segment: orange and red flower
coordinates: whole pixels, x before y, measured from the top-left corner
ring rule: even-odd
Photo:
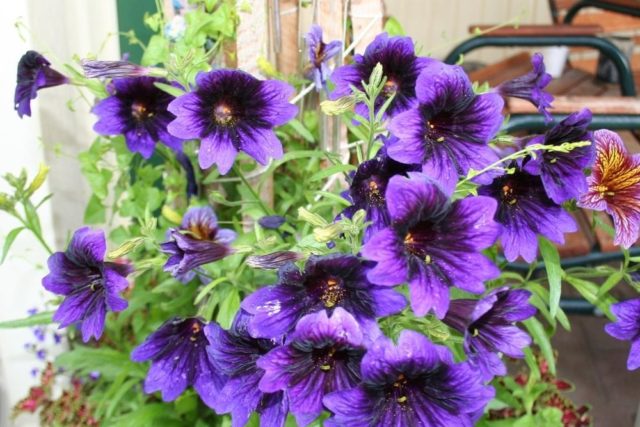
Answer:
[[[579,206],[601,211],[606,211],[613,218],[615,229],[615,236],[614,243],[628,249],[637,240],[640,229],[640,155],[632,155],[628,153],[621,138],[614,132],[607,130],[599,130],[594,133],[594,139],[596,143],[596,158],[591,175],[588,179],[588,189],[579,200]]]

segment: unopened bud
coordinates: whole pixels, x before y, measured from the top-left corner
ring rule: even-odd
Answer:
[[[297,252],[287,251],[281,251],[263,255],[254,255],[247,257],[246,262],[249,267],[263,269],[277,269],[289,262],[294,262],[303,258],[303,254]]]
[[[349,95],[336,99],[338,100],[327,100],[323,101],[320,105],[322,110],[324,114],[332,116],[339,115],[352,110],[355,105],[357,100],[355,95]]]

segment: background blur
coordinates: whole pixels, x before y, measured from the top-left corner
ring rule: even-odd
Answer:
[[[73,87],[59,87],[41,91],[32,105],[33,117],[20,120],[13,108],[16,66],[21,55],[28,49],[38,50],[52,62],[54,68],[64,72],[62,64],[71,60],[73,54],[83,56],[93,53],[101,59],[118,59],[121,53],[118,31],[128,31],[134,21],[140,26],[144,9],[153,10],[154,0],[119,1],[113,0],[17,0],[3,3],[0,18],[0,35],[3,41],[3,60],[0,66],[0,143],[0,173],[18,173],[24,166],[32,177],[41,161],[52,167],[47,185],[40,190],[41,196],[54,191],[55,197],[41,210],[45,238],[58,249],[62,248],[70,232],[81,225],[89,190],[80,173],[75,155],[88,147],[93,138],[91,130],[94,120],[89,111],[90,104]],[[468,36],[468,27],[473,24],[494,24],[516,20],[521,23],[550,23],[551,19],[546,0],[385,0],[386,14],[395,17],[415,40],[421,54],[443,57],[457,43]],[[39,282],[45,273],[46,255],[35,239],[26,233],[19,236],[7,260],[0,267],[0,321],[24,317],[31,308],[42,308],[47,297]],[[9,422],[10,409],[36,381],[30,370],[43,364],[24,350],[24,343],[34,340],[29,330],[0,330],[0,427],[36,425],[34,420],[22,416],[14,425]],[[509,55],[512,51],[487,49],[470,55],[466,60],[490,63]],[[0,235],[2,239],[19,224],[4,214],[0,223]],[[591,53],[581,53],[584,67],[592,67],[596,58]],[[75,112],[64,106],[70,105]]]

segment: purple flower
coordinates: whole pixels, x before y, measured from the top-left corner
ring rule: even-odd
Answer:
[[[569,199],[578,197],[587,191],[587,184],[584,169],[593,163],[595,155],[595,149],[592,145],[576,148],[567,153],[544,151],[537,153],[536,159],[532,158],[525,162],[523,168],[529,173],[541,176],[546,192],[553,201],[559,204]],[[557,145],[568,142],[593,141],[591,132],[587,131],[592,116],[591,111],[585,108],[568,116],[543,135],[533,138],[528,142],[527,147],[534,144]]]
[[[147,337],[144,342],[133,350],[131,354],[131,359],[136,362],[152,361],[151,367],[147,375],[144,385],[144,391],[149,394],[160,390],[164,402],[172,401],[182,394],[188,386],[192,386],[208,406],[215,408],[220,391],[224,384],[225,379],[212,364],[208,357],[206,348],[210,343],[204,333],[205,322],[198,318],[183,318],[175,317],[162,324],[159,328]]]
[[[370,265],[356,256],[338,253],[322,256],[311,255],[302,272],[293,263],[289,263],[279,269],[279,280],[275,286],[267,286],[257,290],[242,302],[241,307],[254,316],[249,323],[249,330],[254,337],[276,338],[290,331],[304,315],[327,309],[330,313],[337,307],[342,307],[353,315],[364,327],[376,329],[375,318],[397,313],[406,306],[405,297],[391,289],[374,285],[366,278]]]
[[[384,145],[373,159],[361,163],[352,178],[350,188],[348,192],[348,199],[352,202],[352,206],[346,208],[341,214],[351,218],[356,211],[362,209],[366,211],[366,221],[370,223],[365,230],[363,240],[365,244],[373,234],[390,224],[389,214],[387,210],[385,196],[387,185],[390,178],[396,175],[406,176],[407,172],[420,170],[420,165],[409,165],[397,162],[387,155]]]
[[[69,82],[68,78],[50,67],[50,62],[43,56],[37,52],[33,51],[27,51],[21,58],[18,64],[17,71],[17,83],[14,98],[14,107],[21,119],[24,115],[31,116],[31,112],[30,101],[36,98],[38,90],[44,88],[58,86]]]
[[[82,58],[81,63],[84,73],[87,78],[109,78],[132,77],[137,77],[149,75],[150,69],[127,61],[106,61],[83,59]]]
[[[354,387],[360,382],[360,363],[365,351],[363,344],[363,334],[357,322],[348,312],[338,306],[329,318],[325,310],[308,315],[299,320],[294,331],[288,336],[286,345],[276,347],[258,360],[257,365],[266,371],[259,384],[260,389],[266,392],[286,391],[290,401],[291,412],[296,416],[299,425],[306,425],[319,416],[323,409],[322,399],[328,393]]]
[[[161,250],[170,255],[164,267],[165,271],[170,272],[173,276],[186,283],[192,279],[195,275],[192,270],[202,265],[210,263],[223,258],[232,253],[233,249],[229,246],[236,237],[236,233],[229,229],[221,229],[217,227],[217,218],[211,206],[195,207],[188,210],[184,217],[180,228],[169,230],[170,240],[161,244]]]
[[[397,176],[391,178],[387,187],[386,199],[391,225],[376,233],[362,248],[362,253],[365,258],[378,262],[368,273],[369,281],[380,285],[393,286],[408,282],[411,306],[416,315],[423,316],[432,309],[439,318],[444,317],[449,305],[449,287],[454,286],[466,291],[479,294],[484,291],[484,281],[497,277],[499,272],[495,265],[480,252],[495,242],[500,227],[493,220],[497,202],[487,197],[470,197],[452,202],[436,183],[421,173],[409,172],[409,177]]]
[[[493,388],[482,384],[477,373],[467,363],[455,364],[450,349],[431,343],[424,335],[406,329],[400,335],[397,346],[388,338],[380,337],[364,356],[361,367],[362,383],[354,388],[330,393],[323,400],[323,404],[334,414],[325,425],[330,426],[361,427],[378,426],[410,427],[417,426],[472,426],[476,414],[482,410],[494,394]]]
[[[598,211],[604,211],[612,216],[615,229],[614,244],[627,248],[633,245],[638,239],[640,228],[640,175],[640,154],[630,154],[619,135],[609,130],[599,130],[593,133],[597,152],[591,175],[587,178],[588,188],[578,201],[578,206]]]
[[[475,95],[470,80],[461,67],[445,64],[438,61],[431,61],[423,70],[417,79],[416,90],[418,105],[394,117],[389,124],[389,130],[397,139],[391,141],[387,148],[388,155],[397,161],[408,164],[419,163],[423,165],[423,170],[438,181],[449,182],[456,182],[459,175],[466,175],[470,169],[481,170],[499,159],[488,143],[497,133],[503,121],[502,110],[504,102],[497,93],[489,93]],[[488,173],[477,177],[478,182],[485,183],[491,180]]]
[[[310,63],[306,71],[305,75],[314,82],[316,90],[319,91],[325,86],[330,73],[328,61],[339,53],[342,47],[341,41],[336,40],[327,44],[323,42],[322,35],[322,28],[317,25],[312,25],[311,30],[307,33],[305,38],[308,48],[309,59]]]
[[[102,336],[107,310],[116,312],[124,310],[128,304],[119,294],[129,286],[126,277],[132,270],[128,265],[105,262],[106,245],[104,233],[100,230],[91,231],[87,226],[76,230],[65,252],[57,252],[51,255],[48,260],[49,274],[42,279],[43,287],[53,293],[66,296],[53,317],[53,321],[59,322],[61,328],[77,323],[81,329],[83,341],[88,342],[91,337],[98,339]]]
[[[525,290],[510,290],[507,286],[493,290],[479,300],[469,299],[459,299],[451,301],[449,310],[442,322],[457,330],[464,335],[464,349],[469,358],[470,365],[478,367],[484,380],[490,381],[495,375],[506,375],[506,368],[497,353],[501,353],[513,358],[520,358],[524,357],[522,349],[529,346],[531,342],[529,335],[514,325],[515,322],[525,320],[535,315],[537,309],[528,303],[531,293]]]
[[[491,197],[499,203],[494,219],[503,226],[500,236],[505,258],[512,263],[520,256],[529,264],[536,259],[538,245],[536,235],[539,234],[558,244],[564,244],[564,233],[577,231],[577,226],[574,220],[563,208],[548,197],[540,177],[532,175],[520,169],[511,174],[506,174],[496,178],[490,185],[478,187],[478,194]]]
[[[394,98],[386,112],[386,116],[393,116],[414,106],[416,93],[416,79],[424,67],[433,60],[416,57],[413,42],[410,37],[390,37],[385,33],[381,33],[366,49],[364,55],[355,54],[353,64],[342,66],[335,69],[331,77],[336,86],[331,95],[331,99],[335,99],[352,94],[351,85],[363,91],[362,81],[368,82],[371,74],[378,63],[382,65],[384,74],[387,79],[383,93],[376,100],[375,107],[377,112],[387,98],[395,94]],[[368,117],[368,110],[364,103],[359,103],[354,110],[361,116]]]
[[[627,370],[634,370],[640,368],[640,297],[611,305],[611,310],[617,318],[617,322],[605,325],[605,331],[610,335],[620,340],[627,340],[631,341],[631,347],[627,363]]]
[[[36,357],[40,360],[46,360],[47,351],[44,349],[38,349],[36,352]]]
[[[239,310],[229,331],[225,331],[217,323],[210,323],[205,329],[205,333],[209,341],[208,353],[211,361],[217,370],[227,378],[226,382],[217,401],[216,413],[232,413],[232,427],[238,427],[243,426],[247,423],[252,412],[257,411],[261,417],[261,426],[268,427],[284,427],[289,407],[288,400],[283,392],[265,393],[259,389],[258,385],[264,373],[263,369],[259,368],[256,363],[257,359],[268,352],[277,345],[276,340],[257,339],[250,336],[247,330],[247,322],[250,316],[245,312]]]
[[[44,342],[46,333],[46,329],[43,327],[37,327],[33,329],[33,333],[37,340],[37,341],[42,342]]]
[[[526,74],[507,81],[500,84],[496,89],[503,97],[511,97],[520,98],[528,101],[535,105],[540,113],[544,115],[545,121],[550,122],[553,118],[546,108],[550,108],[554,97],[543,89],[552,81],[552,76],[546,72],[545,68],[543,55],[539,53],[535,53],[531,60],[533,70]]]
[[[155,83],[169,84],[168,80],[151,77],[132,77],[113,80],[114,93],[96,104],[92,110],[99,118],[94,127],[95,132],[104,135],[124,135],[127,146],[130,151],[140,153],[144,158],[148,158],[153,154],[156,142],[160,141],[174,150],[181,150],[182,140],[168,133],[167,126],[176,117],[166,109],[170,102],[176,98],[156,87]]]
[[[272,80],[262,81],[242,71],[218,69],[207,73],[200,72],[196,78],[197,89],[179,97],[169,105],[169,110],[176,115],[176,119],[169,124],[169,133],[184,139],[200,139],[201,143],[198,157],[201,168],[206,169],[216,163],[220,173],[224,175],[230,170],[239,151],[243,151],[262,165],[266,165],[270,158],[280,158],[283,152],[281,143],[273,131],[274,126],[285,124],[296,115],[298,108],[287,101],[294,92],[292,87],[284,82]]]

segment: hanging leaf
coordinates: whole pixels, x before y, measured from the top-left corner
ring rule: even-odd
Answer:
[[[549,300],[549,309],[551,317],[555,318],[558,311],[561,295],[561,284],[563,273],[560,263],[560,257],[556,247],[547,240],[542,237],[539,237],[539,248],[545,264],[549,286],[550,295]]]
[[[21,231],[25,229],[25,227],[17,227],[9,232],[7,236],[3,245],[2,254],[0,258],[0,264],[2,264],[6,258],[8,254],[10,248],[17,237]]]
[[[550,372],[554,375],[556,374],[556,370],[555,359],[549,338],[542,324],[535,317],[531,317],[523,322],[530,334],[533,340],[539,347],[548,364]]]
[[[52,310],[47,312],[42,312],[26,318],[1,322],[0,323],[0,329],[17,328],[29,327],[34,326],[51,324],[53,322],[52,319],[54,313]]]

